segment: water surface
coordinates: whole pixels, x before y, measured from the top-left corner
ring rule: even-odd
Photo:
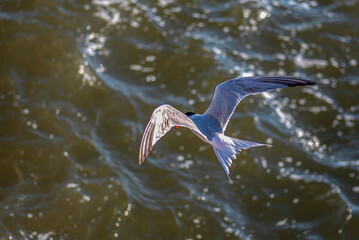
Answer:
[[[44,1],[13,0],[0,2],[0,239],[357,239],[359,235],[359,153],[357,148],[359,132],[359,72],[358,68],[359,38],[359,1],[242,0],[221,2],[211,1],[140,0]],[[210,103],[215,86],[230,78],[255,75],[288,75],[311,79],[317,82],[318,86],[300,87],[271,92],[244,99],[233,116],[226,132],[229,136],[256,142],[272,144],[272,148],[258,148],[242,151],[231,168],[232,183],[228,181],[211,148],[186,129],[173,130],[160,141],[142,166],[138,166],[138,150],[143,130],[154,108],[166,102],[182,111],[204,112]]]

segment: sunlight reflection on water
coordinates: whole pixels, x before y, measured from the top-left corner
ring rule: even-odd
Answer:
[[[86,3],[9,1],[0,3],[2,43],[0,102],[2,133],[0,139],[0,239],[79,239],[119,238],[124,239],[352,239],[358,236],[359,190],[359,166],[357,146],[358,103],[358,51],[356,22],[358,5],[357,1],[235,1],[224,3],[205,1],[180,1],[94,0]],[[137,162],[140,137],[153,109],[164,102],[184,111],[204,112],[211,100],[216,85],[230,78],[256,75],[291,75],[315,80],[319,86],[289,89],[266,93],[244,99],[233,116],[227,131],[229,136],[270,144],[272,148],[259,148],[241,152],[231,170],[232,182],[227,181],[210,147],[199,140],[189,131],[179,129],[166,135],[140,168]]]

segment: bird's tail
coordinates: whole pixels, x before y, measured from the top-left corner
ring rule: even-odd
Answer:
[[[229,170],[231,166],[233,158],[234,159],[235,159],[237,154],[243,149],[247,149],[251,147],[264,146],[269,146],[271,145],[257,143],[248,141],[246,141],[234,138],[223,135],[216,135],[211,142],[211,144],[219,161],[221,164],[229,180],[231,180],[229,174]]]

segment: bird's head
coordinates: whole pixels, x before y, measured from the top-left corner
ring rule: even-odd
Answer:
[[[195,114],[197,113],[191,112],[186,112],[185,115],[190,116]]]
[[[197,114],[193,112],[187,112],[184,114],[188,116],[188,117],[192,115],[193,115]],[[175,128],[177,129],[181,126],[177,126]]]

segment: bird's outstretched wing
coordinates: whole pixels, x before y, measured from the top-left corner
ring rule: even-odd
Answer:
[[[276,76],[272,77],[268,76],[261,77],[243,77],[229,80],[220,84],[216,87],[214,95],[211,103],[209,107],[204,114],[205,115],[218,119],[224,133],[230,118],[239,102],[246,96],[264,92],[267,91],[280,88],[291,87],[305,85],[313,85],[317,84],[314,81],[303,79],[291,77],[286,77]]]
[[[168,132],[172,127],[177,126],[185,127],[190,129],[201,135],[202,135],[198,128],[190,118],[183,113],[173,107],[169,105],[165,104],[160,106],[154,110],[152,115],[147,125],[143,134],[140,146],[139,157],[139,165],[143,162],[153,148],[156,142]]]

